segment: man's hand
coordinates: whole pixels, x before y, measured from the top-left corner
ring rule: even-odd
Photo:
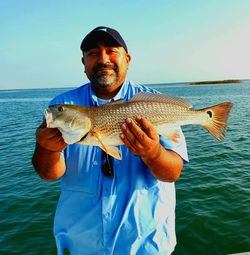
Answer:
[[[58,129],[54,128],[46,128],[46,121],[42,121],[44,122],[37,128],[36,135],[36,142],[42,147],[47,150],[57,152],[61,151],[65,149],[67,145],[64,141],[62,137],[62,135]]]
[[[126,121],[126,123],[122,124],[121,128],[123,133],[120,136],[125,145],[129,148],[130,151],[136,155],[137,155],[144,159],[148,159],[152,160],[156,158],[160,155],[161,150],[161,146],[159,140],[159,136],[155,130],[151,122],[149,121],[145,118],[141,117],[137,117],[136,119],[137,123],[131,119],[129,117]]]
[[[37,128],[36,135],[36,147],[32,158],[32,162],[34,167],[40,176],[42,178],[48,181],[51,181],[59,178],[65,173],[66,167],[64,159],[60,152],[65,149],[67,145],[64,141],[60,132],[56,129],[46,128],[46,122],[45,121]]]
[[[151,171],[154,176],[158,179],[162,181],[171,182],[176,181],[179,177],[183,167],[183,161],[181,157],[175,152],[170,150],[166,150],[160,143],[158,134],[154,128],[151,122],[146,119],[147,118],[137,117],[136,122],[129,118],[121,126],[122,133],[120,136],[121,139],[131,152],[141,157],[141,158]],[[179,142],[179,130],[169,134],[169,138],[175,142]]]

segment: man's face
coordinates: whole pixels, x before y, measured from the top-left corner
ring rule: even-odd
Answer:
[[[95,47],[89,50],[84,52],[83,58],[82,60],[85,67],[85,72],[87,76],[93,85],[103,89],[113,86],[116,87],[120,86],[124,82],[129,64],[131,58],[129,54],[127,53],[123,47],[117,46],[108,46],[103,42],[99,42]]]

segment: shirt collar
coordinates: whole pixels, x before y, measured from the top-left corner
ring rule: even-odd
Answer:
[[[129,82],[126,80],[125,80],[118,93],[112,98],[108,100],[101,99],[97,97],[92,87],[90,82],[90,94],[93,106],[97,106],[102,105],[111,101],[115,101],[120,99],[124,99],[126,96],[128,90],[128,86]]]

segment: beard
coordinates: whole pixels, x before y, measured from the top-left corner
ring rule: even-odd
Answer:
[[[114,64],[99,64],[94,67],[93,72],[91,79],[91,83],[92,82],[98,87],[103,89],[106,88],[110,87],[114,84],[115,84],[118,79],[118,67]]]

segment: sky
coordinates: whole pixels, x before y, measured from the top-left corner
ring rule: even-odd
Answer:
[[[105,1],[65,0],[45,0],[41,1],[29,0],[0,0],[0,89],[32,88],[76,87],[88,82],[81,60],[80,44],[85,35],[98,26],[108,26],[117,29],[125,40],[132,58],[128,73],[128,79],[139,83],[150,84],[231,79],[250,79],[250,0],[137,0],[128,0],[124,1],[114,0]]]

